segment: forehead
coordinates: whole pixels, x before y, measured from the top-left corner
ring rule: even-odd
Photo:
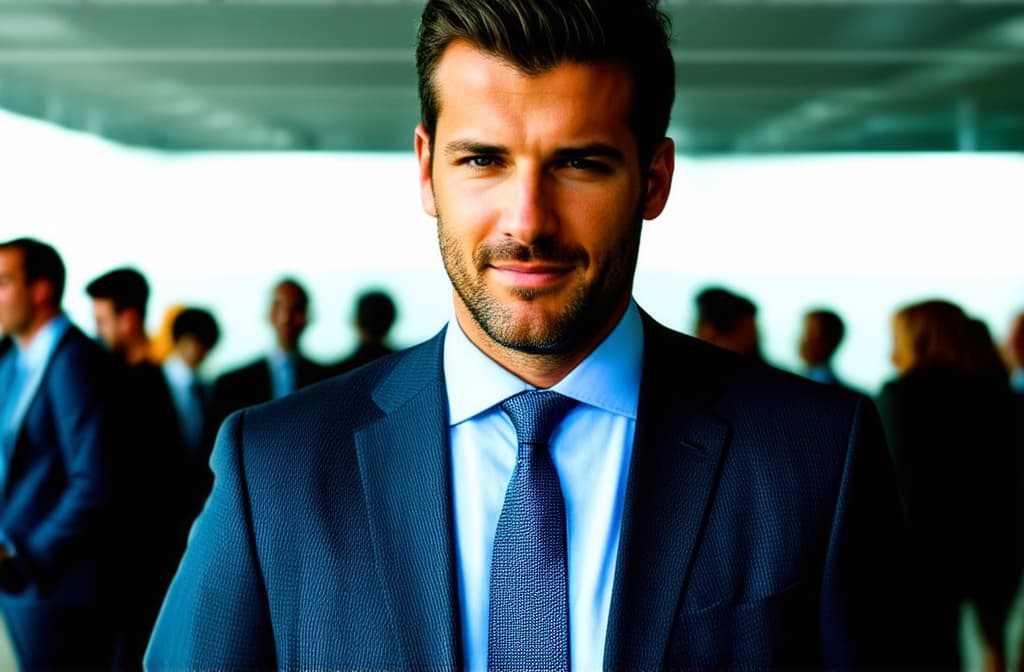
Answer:
[[[480,128],[518,130],[525,124],[539,128],[557,123],[557,129],[561,134],[631,133],[628,123],[632,93],[632,78],[626,65],[613,61],[575,62],[565,61],[542,72],[530,74],[495,55],[479,50],[466,42],[457,40],[445,49],[433,78],[438,102],[438,126],[470,125]]]
[[[100,298],[94,298],[92,301],[94,312],[98,314],[108,314],[114,312],[114,301],[110,298],[102,297]]]
[[[0,271],[7,275],[21,274],[24,270],[24,255],[21,250],[14,248],[0,249]]]
[[[274,303],[287,304],[299,303],[301,299],[301,291],[294,285],[287,282],[276,287],[273,294],[273,299]]]

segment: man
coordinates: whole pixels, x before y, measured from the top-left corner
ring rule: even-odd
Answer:
[[[113,645],[113,624],[105,602],[110,597],[110,498],[113,490],[109,465],[114,441],[110,382],[112,366],[102,349],[71,324],[61,307],[66,274],[62,260],[53,247],[33,239],[23,238],[0,243],[0,329],[7,338],[0,349],[0,605],[22,670],[95,669],[110,665]]]
[[[698,316],[696,323],[696,336],[701,340],[751,358],[757,361],[764,361],[761,349],[759,332],[756,320],[757,306],[747,298],[720,287],[711,287],[700,292],[696,298]]]
[[[172,351],[161,367],[174,406],[183,453],[184,476],[180,489],[185,511],[185,519],[190,523],[198,513],[210,489],[212,476],[207,465],[214,428],[210,420],[211,398],[210,385],[200,377],[199,369],[221,337],[219,326],[213,315],[205,309],[187,306],[175,318],[172,324]]]
[[[149,668],[428,669],[746,669],[880,662],[891,602],[887,564],[898,514],[876,418],[866,400],[770,370],[667,330],[642,313],[630,298],[643,219],[655,218],[666,204],[673,170],[673,143],[665,135],[675,82],[662,16],[642,1],[431,0],[424,10],[417,52],[423,121],[414,135],[424,208],[437,219],[442,256],[454,289],[454,318],[437,338],[285,399],[232,416],[222,428],[213,461],[218,480],[164,606],[147,658]]]
[[[1024,395],[1024,311],[1015,318],[1006,342],[1006,351],[1007,359],[1010,369],[1010,384],[1013,392],[1019,395]]]
[[[388,343],[388,334],[396,318],[396,309],[393,301],[387,293],[380,291],[370,291],[360,295],[356,305],[355,325],[358,333],[359,345],[355,351],[332,367],[332,376],[347,372],[393,352],[394,350]]]
[[[302,355],[299,346],[301,337],[309,322],[309,298],[305,288],[294,279],[286,278],[277,283],[273,290],[268,320],[275,332],[275,347],[268,356],[226,373],[217,379],[214,389],[211,417],[214,430],[233,411],[284,396],[326,377],[325,368]]]
[[[145,331],[146,306],[149,295],[149,286],[144,276],[135,269],[127,268],[118,268],[97,277],[87,285],[86,291],[92,300],[94,317],[98,335],[108,348],[128,365],[133,366],[150,360],[150,343]]]
[[[185,537],[195,511],[187,509],[187,501],[182,492],[186,452],[170,390],[160,368],[150,360],[150,343],[144,329],[149,295],[149,283],[138,270],[119,267],[98,277],[87,284],[86,291],[92,300],[97,332],[108,349],[120,360],[118,400],[125,434],[130,440],[117,461],[122,489],[117,509],[117,519],[124,529],[133,531],[130,541],[117,558],[125,563],[118,574],[122,605],[119,609],[119,639],[115,665],[121,669],[139,669],[162,600],[185,547]]]
[[[833,311],[825,309],[816,309],[807,312],[804,317],[802,331],[799,344],[799,355],[806,368],[804,375],[814,381],[831,385],[843,385],[832,367],[832,360],[845,334],[845,326],[840,316]]]

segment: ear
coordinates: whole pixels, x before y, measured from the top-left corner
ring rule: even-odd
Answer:
[[[432,179],[432,157],[430,145],[430,137],[421,123],[416,127],[414,142],[416,155],[419,163],[419,176],[422,204],[425,212],[432,217],[437,217],[437,210],[434,197]]]
[[[51,306],[54,294],[54,285],[48,280],[40,278],[33,281],[29,284],[29,294],[32,305],[36,307]]]
[[[653,219],[660,215],[666,205],[671,188],[674,171],[674,141],[666,136],[662,141],[653,154],[649,168],[647,190],[644,206],[643,218],[648,220]]]
[[[137,328],[141,329],[143,326],[141,316],[138,311],[133,308],[127,308],[122,311],[118,317],[119,320],[124,327],[125,333],[133,333]]]

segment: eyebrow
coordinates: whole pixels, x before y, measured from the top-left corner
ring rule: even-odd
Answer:
[[[449,156],[466,154],[495,156],[498,155],[506,155],[510,154],[509,148],[470,140],[455,140],[446,144],[444,148],[444,154]]]
[[[593,158],[603,158],[619,164],[625,163],[626,159],[622,151],[611,145],[599,142],[595,142],[576,147],[567,147],[556,150],[553,158],[558,161]],[[468,154],[487,156],[503,156],[511,153],[507,147],[469,140],[455,140],[446,144],[444,148],[444,154],[449,156]]]
[[[560,149],[555,152],[555,156],[556,160],[564,161],[578,159],[589,159],[602,158],[618,164],[624,164],[626,159],[622,151],[613,146],[603,143],[598,142],[576,147],[571,147]]]

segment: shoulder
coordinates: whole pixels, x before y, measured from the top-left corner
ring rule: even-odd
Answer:
[[[242,443],[310,442],[327,437],[348,436],[359,427],[380,417],[387,412],[405,396],[411,395],[424,384],[441,380],[441,353],[443,332],[430,340],[408,349],[396,352],[350,372],[310,385],[282,398],[247,409],[240,414]]]
[[[763,432],[770,429],[777,437],[783,433],[803,433],[844,435],[865,412],[874,413],[873,403],[864,395],[846,388],[819,384],[805,378],[736,354],[674,331],[646,317],[645,322],[645,358],[644,393],[672,399],[694,406],[728,421],[735,431]]]
[[[115,367],[115,361],[110,354],[76,327],[72,324],[57,344],[48,365],[48,370],[56,377],[65,378],[69,376],[79,377],[84,376],[106,376],[113,372]]]

